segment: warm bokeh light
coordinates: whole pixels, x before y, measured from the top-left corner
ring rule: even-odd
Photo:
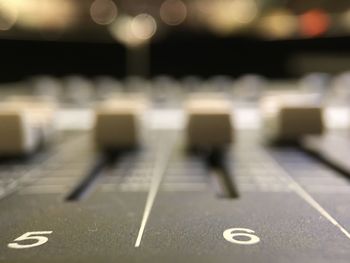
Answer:
[[[15,24],[21,27],[32,29],[61,29],[71,25],[76,20],[76,4],[69,0],[52,0],[48,1],[44,0],[0,0],[0,29],[5,30],[10,29]]]
[[[298,28],[298,21],[296,16],[291,13],[286,9],[279,9],[271,12],[267,14],[262,18],[260,24],[259,22],[259,26],[262,30],[258,31],[262,33],[264,37],[273,38],[285,38],[293,36],[296,32]]]
[[[124,44],[128,45],[132,45],[133,41],[132,36],[130,32],[130,26],[132,18],[129,16],[121,15],[123,16],[118,17],[115,22],[112,23],[109,27],[110,32],[113,37]]]
[[[255,18],[257,16],[258,10],[256,3],[254,0],[235,0],[232,4],[232,11],[234,10],[236,11],[232,14],[235,15],[236,21],[239,23],[246,24],[252,22]]]
[[[155,19],[151,16],[147,14],[140,14],[134,17],[126,16],[122,16],[115,21],[115,22],[111,24],[109,28],[111,33],[114,38],[123,43],[130,46],[136,46],[141,45],[145,43],[150,40],[155,33],[157,29],[157,25]]]
[[[186,19],[187,13],[187,8],[185,4],[180,0],[167,0],[161,5],[160,12],[160,16],[164,23],[173,26],[181,24]]]
[[[330,23],[330,19],[328,15],[323,11],[319,9],[314,9],[307,12],[300,16],[300,26],[301,34],[308,37],[314,37],[319,36],[323,34],[327,31],[328,28]]]
[[[224,35],[228,34],[235,30],[243,27],[249,24],[254,21],[258,14],[258,8],[256,2],[253,0],[228,0],[208,1],[208,0],[197,4],[201,19],[207,23],[210,29],[217,33]]]
[[[95,0],[92,4],[90,8],[90,13],[92,20],[96,23],[100,25],[106,25],[110,24],[114,21],[117,16],[118,10],[116,4],[111,0]]]
[[[0,0],[0,30],[5,31],[5,30],[9,30],[16,22],[18,17],[18,9],[16,0]]]
[[[140,14],[133,18],[131,22],[131,30],[135,37],[142,40],[147,40],[151,38],[155,33],[157,28],[157,25],[155,20],[151,15],[145,14]]]
[[[344,13],[341,18],[341,22],[345,29],[348,29],[346,30],[350,31],[350,9],[345,12]]]

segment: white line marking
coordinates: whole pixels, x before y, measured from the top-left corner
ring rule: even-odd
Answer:
[[[172,146],[165,146],[161,144],[161,150],[159,150],[156,157],[155,166],[152,172],[152,178],[150,187],[146,202],[146,203],[142,219],[141,224],[135,244],[136,248],[140,246],[144,231],[153,205],[161,183],[164,174],[167,167],[168,163],[172,150]]]
[[[297,181],[292,178],[276,160],[267,153],[266,152],[266,156],[268,156],[277,167],[279,167],[284,176],[288,179],[291,188],[303,199],[311,206],[315,209],[330,222],[335,226],[349,239],[350,239],[350,233],[341,225],[337,222],[335,218],[330,215],[316,200],[299,185]]]

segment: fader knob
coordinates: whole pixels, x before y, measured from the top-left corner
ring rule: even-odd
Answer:
[[[65,98],[68,102],[73,103],[77,105],[85,105],[89,103],[92,99],[94,95],[94,91],[93,82],[81,76],[76,75],[76,76],[72,75],[74,76],[69,76],[64,79],[65,89]]]
[[[325,73],[320,73],[314,72],[316,73],[311,73],[306,75],[300,79],[299,84],[301,91],[301,92],[308,93],[313,93],[318,95],[321,100],[324,96],[327,95],[327,91],[329,90],[330,82],[330,78],[329,74]]]
[[[330,99],[330,102],[337,105],[338,106],[344,106],[348,107],[348,106],[350,102],[350,91],[349,87],[350,83],[350,71],[346,72],[344,72],[335,77],[334,78],[331,83],[331,91],[329,95]]]
[[[253,102],[258,100],[261,96],[266,85],[266,80],[261,76],[252,74],[248,74],[243,76],[236,80],[233,86],[234,87],[233,92],[233,97],[238,100],[248,102]]]
[[[283,94],[285,95],[270,96],[263,99],[262,103],[263,125],[264,136],[270,141],[287,142],[294,142],[299,140],[303,135],[318,135],[322,134],[324,130],[323,117],[323,108],[317,103],[317,99],[313,96],[295,94],[289,95]]]
[[[229,102],[222,98],[198,98],[194,97],[189,99],[186,105],[187,116],[188,120],[187,127],[187,143],[190,148],[204,148],[219,147],[227,145],[231,143],[233,139],[233,130],[231,118],[231,106]]]
[[[134,148],[139,144],[141,128],[140,127],[140,122],[141,114],[144,109],[145,104],[142,99],[114,99],[103,103],[96,108],[96,115],[94,131],[94,137],[96,146],[102,150],[116,150]]]
[[[55,77],[42,75],[44,76],[38,76],[31,79],[30,82],[33,90],[33,94],[36,96],[45,98],[46,97],[56,101],[60,100],[63,94],[62,85],[61,81]]]
[[[51,137],[53,129],[53,118],[54,108],[50,103],[34,100],[30,101],[27,97],[25,100],[13,100],[0,104],[0,156],[7,156],[27,154],[33,152],[40,146],[47,143]]]
[[[94,85],[95,84],[96,95],[98,99],[104,100],[110,98],[111,96],[115,96],[122,93],[123,87],[121,82],[114,78],[109,76],[100,76],[95,79]]]
[[[29,116],[23,112],[9,110],[4,112],[3,109],[0,113],[0,156],[15,155],[19,155],[31,152],[37,145],[39,140],[38,135],[34,127],[30,125],[29,120]]]

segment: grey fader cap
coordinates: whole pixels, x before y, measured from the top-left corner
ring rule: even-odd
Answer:
[[[298,141],[302,136],[309,135],[320,135],[324,132],[323,109],[321,105],[313,100],[312,97],[304,94],[299,94],[296,95],[269,96],[262,100],[263,133],[266,139],[270,141],[284,141],[289,142]]]
[[[2,156],[27,154],[32,152],[42,145],[48,143],[48,142],[52,136],[54,116],[54,106],[50,103],[41,101],[34,98],[18,99],[12,99],[0,104],[0,155]]]
[[[185,108],[187,115],[187,125],[186,129],[187,145],[190,148],[196,148],[219,147],[229,145],[233,140],[233,127],[231,117],[231,104],[225,99],[216,97],[211,99],[206,97],[203,98],[199,97],[191,97],[186,103]]]
[[[142,99],[132,98],[125,98],[123,99],[114,99],[103,103],[96,108],[95,113],[94,140],[98,149],[105,150],[115,150],[133,148],[137,147],[140,143],[140,129],[141,115],[146,106]]]

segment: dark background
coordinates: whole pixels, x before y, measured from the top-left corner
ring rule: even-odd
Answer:
[[[219,74],[229,75],[235,77],[248,73],[256,73],[271,78],[283,78],[298,77],[298,73],[290,69],[290,61],[301,54],[313,54],[317,56],[324,54],[342,58],[350,62],[350,37],[319,38],[270,41],[242,37],[228,38],[221,38],[204,35],[195,35],[191,34],[171,35],[164,39],[151,44],[150,49],[150,77],[159,74],[168,74],[176,77],[180,77],[191,74],[206,77]],[[19,40],[0,40],[1,59],[0,68],[0,82],[13,81],[40,74],[49,74],[57,76],[63,76],[71,74],[81,74],[86,76],[111,75],[120,78],[126,77],[126,49],[118,43],[64,42]]]

